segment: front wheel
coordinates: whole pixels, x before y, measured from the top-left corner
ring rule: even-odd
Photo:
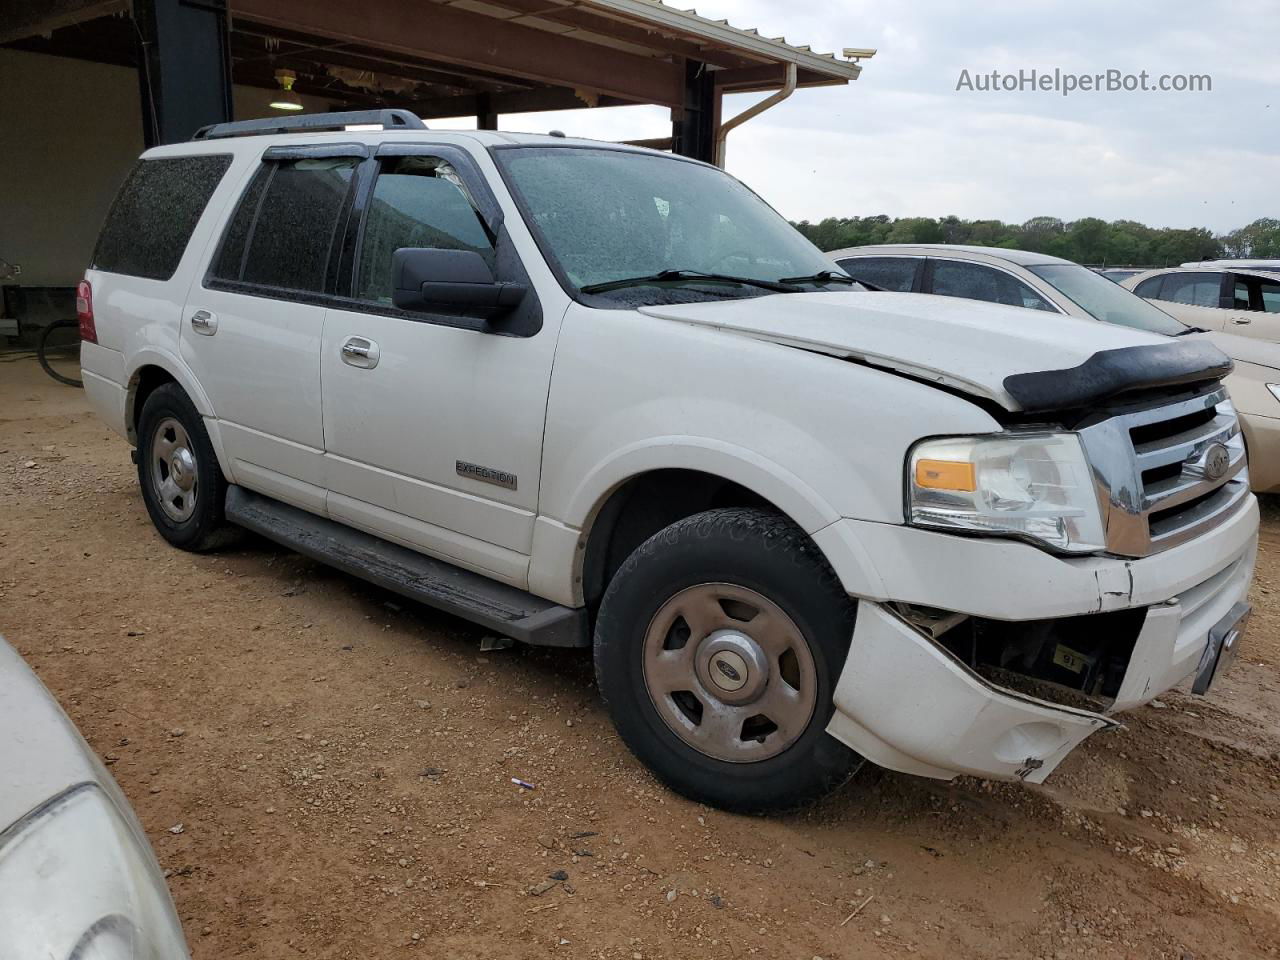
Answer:
[[[833,712],[832,693],[852,635],[855,608],[813,542],[789,520],[765,511],[733,508],[708,511],[673,524],[638,547],[613,578],[601,604],[595,638],[596,673],[601,691],[622,740],[669,786],[692,799],[732,810],[755,812],[788,808],[810,801],[845,782],[861,762],[857,755],[824,732]]]

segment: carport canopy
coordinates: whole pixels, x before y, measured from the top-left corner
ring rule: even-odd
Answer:
[[[321,99],[332,109],[405,108],[426,119],[474,115],[480,128],[495,129],[499,114],[651,103],[672,109],[672,138],[647,143],[709,161],[716,159],[724,93],[761,92],[780,98],[799,88],[846,83],[859,75],[858,59],[875,51],[846,51],[852,59],[842,59],[650,0],[311,0],[10,0],[0,18],[0,43],[20,49],[139,68],[145,136],[150,144],[185,139],[201,125],[232,119],[231,83],[276,90],[278,70],[292,71],[298,94]]]

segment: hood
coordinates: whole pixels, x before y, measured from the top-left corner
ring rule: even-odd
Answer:
[[[910,293],[814,292],[702,303],[643,306],[639,311],[650,316],[722,329],[731,333],[851,359],[957,389],[1015,412],[1083,405],[1131,388],[1209,379],[1229,372],[1231,362],[1207,342],[1189,344],[1133,329],[1022,308],[947,297]],[[1035,380],[1040,373],[1052,374],[1051,382]]]
[[[1270,368],[1280,370],[1280,343],[1233,334],[1215,331],[1206,333],[1189,335],[1187,339],[1203,340],[1212,343],[1233,360]]]

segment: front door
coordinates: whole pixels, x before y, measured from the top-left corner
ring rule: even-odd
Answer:
[[[391,257],[399,247],[429,247],[479,252],[500,279],[521,279],[510,274],[522,270],[505,227],[495,230],[477,208],[476,197],[493,198],[456,148],[422,148],[398,157],[380,149],[371,189],[364,190],[349,307],[330,307],[325,321],[321,356],[328,511],[335,518],[516,585],[526,586],[538,492],[544,422],[557,323],[515,330],[468,317],[409,313],[392,306]]]
[[[1215,272],[1174,272],[1142,282],[1135,291],[1139,295],[1153,300],[1157,306],[1186,324],[1220,332],[1226,326],[1227,312],[1221,306],[1223,292],[1224,274]]]

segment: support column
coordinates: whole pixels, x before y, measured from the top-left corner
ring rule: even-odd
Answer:
[[[186,141],[200,126],[233,120],[232,92],[226,0],[134,0],[134,15],[139,35],[139,75],[145,144],[149,146]]]
[[[719,96],[716,89],[712,72],[706,64],[696,60],[685,60],[684,103],[679,116],[673,119],[673,131],[672,152],[709,163],[714,163],[715,134],[719,110]]]
[[[498,130],[498,113],[493,109],[491,94],[484,92],[477,96],[477,130]]]

